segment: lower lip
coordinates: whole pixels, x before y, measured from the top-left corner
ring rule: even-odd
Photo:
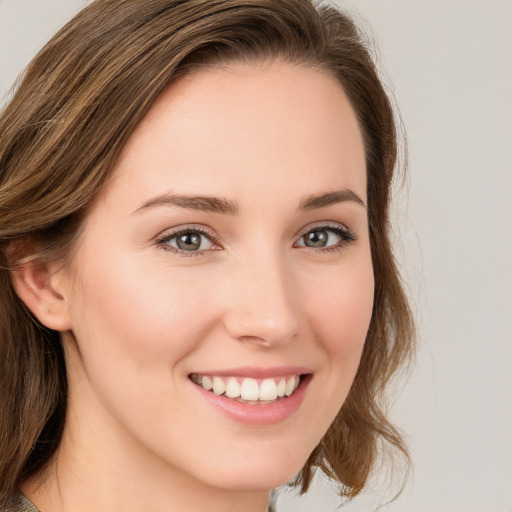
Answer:
[[[276,401],[272,403],[262,404],[247,404],[222,396],[217,395],[192,382],[191,383],[200,394],[204,398],[220,412],[236,422],[249,425],[269,425],[282,422],[291,417],[299,408],[304,398],[306,390],[311,380],[312,376],[308,375],[302,378],[299,386],[291,396]]]

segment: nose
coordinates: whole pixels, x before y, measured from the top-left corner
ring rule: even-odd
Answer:
[[[290,270],[280,257],[275,254],[264,254],[260,252],[234,266],[226,277],[228,299],[224,317],[225,328],[231,337],[240,341],[258,344],[264,346],[277,346],[291,341],[297,334],[299,319],[297,304],[297,296],[294,292],[294,281]]]

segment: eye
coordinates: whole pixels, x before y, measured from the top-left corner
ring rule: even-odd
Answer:
[[[295,246],[302,247],[306,247],[314,249],[331,249],[340,248],[356,240],[356,235],[346,228],[341,226],[319,226],[311,229],[304,233],[295,244]]]
[[[216,248],[212,240],[213,235],[200,228],[187,228],[165,234],[156,241],[157,245],[161,246],[163,249],[178,253],[192,255]]]

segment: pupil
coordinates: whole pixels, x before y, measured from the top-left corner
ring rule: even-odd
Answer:
[[[185,233],[181,235],[177,239],[177,244],[180,249],[190,251],[199,249],[201,242],[201,236],[196,233],[191,232],[189,233]]]
[[[323,247],[326,245],[328,238],[328,232],[321,230],[316,230],[318,231],[313,231],[307,234],[305,238],[305,244],[310,247]]]

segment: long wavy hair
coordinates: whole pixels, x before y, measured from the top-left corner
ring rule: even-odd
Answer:
[[[397,155],[397,126],[393,108],[378,75],[366,40],[349,16],[330,6],[315,6],[310,0],[95,0],[84,9],[49,41],[28,67],[12,99],[0,115],[0,508],[11,500],[21,482],[49,463],[60,441],[66,414],[67,380],[60,333],[43,327],[30,313],[14,291],[10,274],[21,262],[7,250],[13,241],[38,249],[24,258],[47,262],[63,259],[78,236],[84,211],[102,189],[127,139],[161,92],[175,79],[201,69],[232,63],[279,59],[329,73],[340,82],[356,113],[365,145],[370,239],[375,281],[373,313],[359,369],[347,400],[294,482],[304,493],[309,487],[315,466],[342,483],[342,494],[351,498],[362,490],[377,462],[382,442],[408,457],[403,439],[386,417],[384,394],[387,383],[413,352],[413,322],[391,247],[388,209]]]

